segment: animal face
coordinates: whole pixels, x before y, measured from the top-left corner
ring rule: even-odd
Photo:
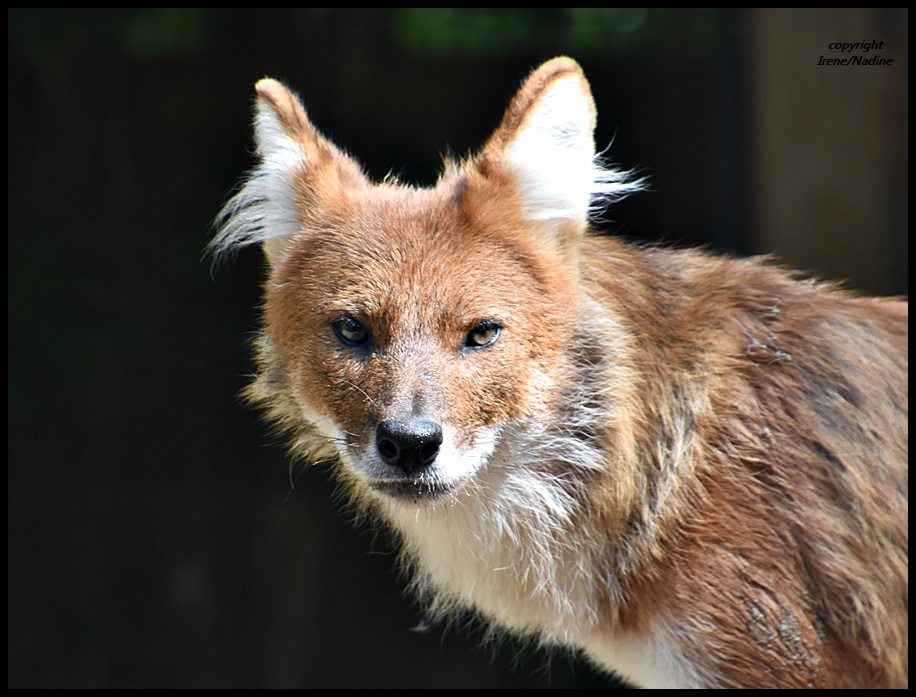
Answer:
[[[345,196],[324,202],[320,211],[313,210],[308,242],[292,249],[272,274],[268,287],[267,318],[271,335],[286,362],[294,394],[302,409],[337,446],[343,465],[375,492],[401,499],[430,502],[454,493],[485,464],[506,425],[530,417],[550,374],[564,369],[564,349],[575,329],[567,319],[575,310],[575,296],[567,291],[570,271],[556,268],[541,250],[519,238],[511,223],[513,201],[509,199],[496,227],[471,206],[455,181],[421,197],[394,189],[367,198]]]

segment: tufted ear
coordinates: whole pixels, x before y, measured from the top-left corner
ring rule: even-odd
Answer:
[[[579,65],[570,58],[560,57],[547,62],[530,75],[512,101],[500,125],[477,158],[477,165],[484,170],[501,169],[509,172],[521,204],[523,215],[528,221],[587,221],[589,211],[606,201],[615,199],[640,188],[640,182],[630,182],[626,174],[602,168],[595,153],[594,136],[596,112],[589,86]]]
[[[308,211],[302,209],[305,201],[319,206],[322,196],[332,195],[343,186],[361,186],[368,183],[356,163],[342,153],[312,125],[298,97],[281,83],[265,77],[256,84],[257,101],[254,121],[255,141],[259,163],[249,175],[240,190],[224,207],[217,219],[219,231],[209,248],[216,255],[247,245],[261,243],[270,264],[275,267],[284,259],[293,241],[307,226]]]

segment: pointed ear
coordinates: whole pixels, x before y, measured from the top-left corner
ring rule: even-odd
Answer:
[[[500,170],[508,173],[520,201],[524,218],[529,221],[580,222],[583,230],[590,211],[600,202],[615,198],[638,189],[639,183],[628,183],[626,174],[602,169],[595,152],[594,135],[596,112],[589,85],[579,65],[571,58],[561,57],[549,61],[533,72],[513,99],[499,127],[475,161],[481,172]]]
[[[260,161],[237,194],[227,203],[217,218],[219,232],[209,247],[215,255],[256,243],[261,243],[270,264],[275,267],[285,258],[295,237],[308,226],[309,208],[320,206],[321,198],[347,186],[360,186],[367,183],[358,166],[315,129],[296,95],[278,81],[266,77],[256,84],[257,99],[254,123],[256,151]]]

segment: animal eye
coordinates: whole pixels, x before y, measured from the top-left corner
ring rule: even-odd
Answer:
[[[487,347],[495,343],[499,337],[501,329],[499,325],[494,322],[482,322],[469,332],[465,340],[465,346],[469,348],[482,348]]]
[[[369,340],[369,332],[363,324],[357,320],[348,316],[344,316],[332,322],[332,328],[335,335],[341,342],[348,346],[356,346],[364,344]]]

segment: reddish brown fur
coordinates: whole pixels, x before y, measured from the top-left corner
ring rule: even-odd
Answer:
[[[347,466],[339,470],[358,500],[392,521],[435,592],[508,626],[578,643],[607,667],[606,646],[659,640],[662,656],[688,684],[773,687],[901,686],[908,680],[908,305],[904,302],[853,297],[826,285],[803,281],[761,259],[737,260],[697,252],[635,247],[609,237],[587,236],[582,216],[550,225],[527,219],[505,154],[545,95],[559,80],[573,79],[587,97],[588,87],[576,63],[558,58],[535,72],[512,103],[500,127],[477,157],[450,170],[433,190],[367,182],[356,165],[316,132],[296,99],[276,82],[260,82],[258,92],[306,160],[291,176],[301,232],[267,246],[272,266],[259,357],[261,375],[248,394],[293,432],[297,452],[310,458],[370,457],[376,426],[392,415],[419,413],[456,427],[455,448],[470,447],[477,432],[539,424],[574,446],[576,437],[601,456],[596,467],[583,467],[574,456],[515,463],[533,482],[562,480],[575,501],[562,516],[533,513],[502,511],[493,519],[509,530],[481,543],[490,511],[483,509],[463,523],[485,526],[462,542],[461,510],[492,494],[500,479],[471,484],[448,505],[421,508],[430,528],[412,531],[412,515],[375,493]],[[439,517],[448,515],[457,555],[465,543],[480,562],[477,591],[447,585],[463,573],[423,547],[435,538]],[[497,320],[504,330],[498,348],[459,358],[461,343],[481,320]],[[342,345],[329,328],[344,312],[372,329],[373,344],[358,352]],[[334,446],[314,430],[322,419],[337,425],[346,443]],[[489,578],[494,565],[519,573]],[[590,417],[571,417],[584,400]],[[590,96],[585,120],[594,125]]]
[[[520,279],[532,276],[539,281],[539,293],[514,300],[536,310],[537,321],[523,327],[505,327],[535,337],[566,331],[568,309],[576,303],[567,290],[571,280],[558,268],[549,266],[519,235],[513,235],[512,213],[467,210],[468,197],[447,189],[422,195],[393,187],[367,191],[358,203],[360,231],[356,235],[350,223],[354,203],[347,198],[316,201],[309,192],[310,227],[322,243],[295,248],[273,280],[274,289],[267,296],[267,322],[287,362],[310,361],[305,380],[296,385],[307,403],[322,403],[328,386],[358,383],[362,391],[342,391],[330,410],[347,433],[365,441],[384,410],[408,408],[407,401],[447,403],[453,409],[442,417],[456,423],[488,423],[518,415],[527,405],[517,386],[529,384],[526,368],[550,362],[541,353],[556,354],[560,348],[529,339],[514,345],[525,353],[502,354],[487,366],[487,381],[475,373],[462,374],[449,364],[450,355],[478,319],[493,313],[492,302],[473,293],[480,286],[509,298],[525,285]],[[329,338],[322,329],[345,309],[359,319],[375,317],[378,343],[393,346],[369,366],[359,358],[345,357],[328,368]],[[411,350],[400,347],[398,339],[430,341],[430,351],[444,353],[441,363],[426,362],[425,373],[417,373],[409,360]],[[336,287],[360,287],[359,298],[329,288],[328,269],[333,269]],[[419,307],[415,300],[421,293],[431,304]],[[364,392],[374,396],[367,409]],[[498,275],[492,273],[494,261],[498,262]]]
[[[738,261],[664,250],[628,251],[612,240],[596,240],[632,264],[630,275],[598,278],[611,297],[631,300],[617,305],[637,327],[645,391],[639,410],[664,413],[681,385],[701,379],[712,403],[709,413],[695,424],[708,458],[695,481],[685,487],[683,513],[669,525],[663,560],[652,569],[644,593],[635,591],[624,622],[641,622],[644,615],[666,608],[685,623],[716,627],[717,654],[731,685],[810,686],[901,685],[907,676],[907,398],[907,307],[905,303],[848,297],[821,286],[794,281],[785,273],[754,261]],[[662,420],[646,421],[645,447],[665,438]],[[748,637],[760,644],[760,652],[747,653]]]

